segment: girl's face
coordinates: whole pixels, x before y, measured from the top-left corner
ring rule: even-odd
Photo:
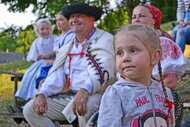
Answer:
[[[68,20],[61,14],[57,14],[56,17],[56,24],[58,29],[62,31],[67,31],[69,28]]]
[[[145,84],[149,85],[147,82],[147,78],[149,82],[150,81],[152,69],[153,66],[150,58],[151,58],[150,54],[147,49],[141,41],[136,38],[133,34],[126,32],[122,33],[119,33],[121,34],[116,37],[115,44],[116,62],[116,68],[120,75],[127,80],[128,80],[141,83],[147,85]]]
[[[52,29],[50,24],[45,22],[41,23],[38,25],[37,31],[40,37],[44,38],[48,38],[52,33]]]
[[[154,28],[155,20],[154,22],[153,15],[149,12],[151,11],[147,8],[143,6],[138,6],[134,8],[133,11],[132,15],[132,19],[131,23],[134,24],[144,24],[152,27],[153,28]]]

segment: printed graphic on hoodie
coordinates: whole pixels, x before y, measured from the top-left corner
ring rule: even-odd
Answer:
[[[137,118],[131,120],[131,124],[130,127],[155,127],[156,124],[157,126],[158,127],[167,127],[167,121],[166,123],[167,116],[168,115],[164,112],[158,109],[154,109],[156,110],[154,112],[152,109],[150,110],[145,111],[142,115]]]

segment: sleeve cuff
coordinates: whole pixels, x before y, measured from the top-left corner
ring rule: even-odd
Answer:
[[[162,76],[165,78],[177,78],[178,77],[176,73],[167,73]]]
[[[43,94],[46,98],[48,96],[46,92],[44,91],[37,91],[36,95],[34,96],[40,95],[38,94]]]
[[[88,84],[86,84],[81,87],[82,88],[88,91],[89,94],[92,94],[92,86]]]

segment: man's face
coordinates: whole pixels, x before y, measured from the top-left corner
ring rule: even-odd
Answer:
[[[69,19],[69,25],[72,31],[77,34],[77,33],[86,32],[84,31],[88,32],[90,28],[91,29],[93,27],[95,19],[94,17],[83,14],[72,14]]]

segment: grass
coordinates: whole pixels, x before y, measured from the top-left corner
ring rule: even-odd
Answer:
[[[22,60],[22,61],[11,62],[11,63],[0,64],[0,112],[7,112],[6,107],[6,106],[11,105],[13,104],[14,100],[14,82],[9,80],[12,78],[11,77],[11,75],[6,74],[2,74],[1,71],[7,71],[20,72],[24,73],[31,64],[32,63],[27,62],[26,60]],[[7,118],[0,118],[0,127],[28,127],[28,125],[24,123],[22,124],[17,125],[14,121],[13,119]],[[20,81],[19,84],[20,86]]]
[[[0,73],[0,100],[5,101],[3,100],[9,99],[13,96],[10,95],[13,95],[14,91],[14,82],[10,81],[11,77],[11,75],[5,74]],[[9,71],[18,72],[22,72],[23,74],[30,65],[30,63],[25,60],[21,60],[23,61],[11,62],[13,63],[0,64],[0,72],[4,70]]]
[[[173,27],[172,24],[172,23],[176,24],[176,21],[169,21],[171,22],[164,23],[161,25],[161,29],[168,32],[169,31],[171,31]]]

